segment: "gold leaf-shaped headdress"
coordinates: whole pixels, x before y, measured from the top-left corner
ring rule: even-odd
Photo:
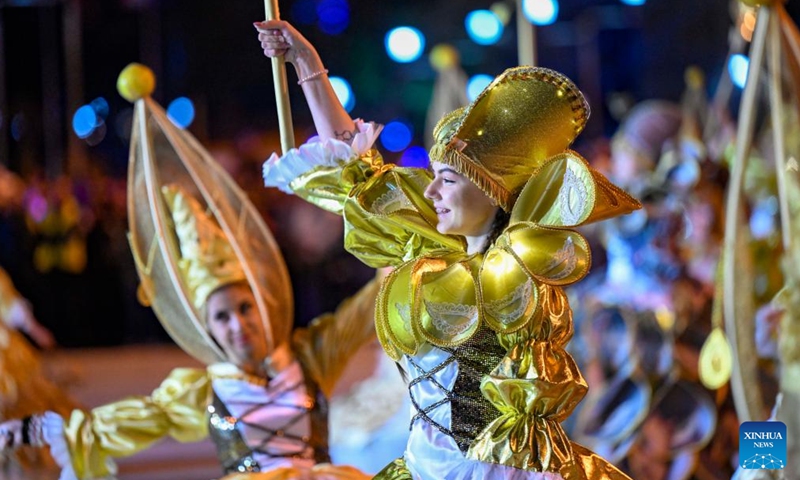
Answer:
[[[202,311],[206,301],[213,292],[221,287],[246,280],[244,271],[228,239],[210,216],[203,211],[199,203],[178,185],[164,185],[162,191],[173,220],[174,230],[179,242],[181,258],[178,262],[179,270],[185,283],[190,300],[196,310]]]
[[[509,211],[521,189],[534,171],[550,157],[566,150],[585,126],[590,111],[583,95],[571,80],[559,73],[545,68],[524,66],[509,69],[500,75],[469,105],[445,115],[434,130],[435,143],[430,152],[431,161],[438,161],[452,166],[476,184],[505,210]]]

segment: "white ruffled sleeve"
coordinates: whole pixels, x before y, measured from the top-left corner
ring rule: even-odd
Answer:
[[[371,149],[383,126],[372,122],[364,122],[360,119],[355,121],[356,131],[351,144],[333,139],[321,141],[317,138],[287,152],[282,156],[273,153],[263,166],[263,177],[266,186],[278,188],[287,193],[293,193],[289,185],[293,180],[315,168],[321,166],[333,167],[341,165],[365,153]]]
[[[45,442],[50,446],[50,454],[62,470],[59,480],[78,480],[71,463],[71,458],[66,440],[64,436],[64,422],[62,417],[58,414],[48,410],[43,416],[42,431]]]

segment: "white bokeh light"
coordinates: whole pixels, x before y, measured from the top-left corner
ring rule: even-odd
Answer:
[[[349,82],[341,77],[333,76],[330,79],[331,85],[339,100],[347,112],[351,111],[355,105],[355,97]]]
[[[492,76],[484,74],[479,74],[471,77],[468,82],[467,87],[467,95],[470,101],[472,101],[492,82],[493,78]]]
[[[475,42],[481,45],[490,45],[496,43],[502,35],[503,31],[503,25],[497,16],[492,12],[488,10],[476,10],[469,13],[465,20],[465,27],[470,38]]]
[[[523,11],[527,19],[534,24],[542,26],[554,23],[557,18],[559,9],[558,0],[523,0]]]
[[[412,62],[420,57],[424,49],[425,41],[425,37],[418,29],[411,27],[397,27],[388,32],[385,38],[385,45],[388,55],[395,61],[402,63],[407,63]]]

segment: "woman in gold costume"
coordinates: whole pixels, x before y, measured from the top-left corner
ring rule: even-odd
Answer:
[[[187,443],[211,436],[227,479],[368,479],[356,468],[331,465],[327,449],[327,401],[348,357],[375,334],[370,321],[377,289],[374,280],[332,314],[320,316],[307,328],[292,334],[291,292],[283,260],[268,230],[247,197],[190,134],[172,125],[161,108],[145,94],[136,101],[128,186],[130,242],[141,281],[140,300],[152,306],[168,332],[189,353],[208,365],[206,369],[178,368],[150,395],[129,398],[87,411],[75,410],[63,417],[52,412],[2,424],[7,436],[0,440],[0,449],[25,444],[47,446],[62,468],[61,480],[96,478],[115,474],[112,458],[131,455],[168,436]]]
[[[621,479],[627,477],[591,451],[569,440],[560,424],[586,393],[586,384],[571,356],[563,349],[573,334],[571,312],[563,287],[585,277],[590,265],[589,245],[573,227],[634,211],[640,204],[607,180],[568,147],[583,128],[590,112],[582,94],[569,79],[554,71],[532,67],[511,68],[496,78],[470,105],[445,115],[432,132],[436,142],[430,152],[432,170],[404,168],[384,163],[372,146],[380,127],[351,119],[338,102],[316,49],[287,22],[269,21],[254,24],[266,57],[282,56],[294,65],[321,139],[267,160],[263,172],[266,184],[290,191],[319,206],[344,216],[346,248],[368,265],[396,267],[383,281],[375,309],[376,331],[386,352],[399,363],[406,376],[413,408],[409,439],[404,456],[387,466],[376,479]]]
[[[75,402],[57,385],[50,380],[42,367],[40,356],[36,350],[19,331],[27,334],[41,348],[51,348],[56,344],[52,334],[36,320],[27,301],[16,289],[11,279],[5,271],[0,267],[0,421],[12,418],[19,418],[49,409],[65,414],[77,406]],[[30,449],[19,451],[16,458],[22,466],[35,465],[51,465],[52,461],[46,453]],[[9,439],[9,431],[0,425],[0,452],[4,443]],[[4,457],[0,456],[0,472],[3,472]]]

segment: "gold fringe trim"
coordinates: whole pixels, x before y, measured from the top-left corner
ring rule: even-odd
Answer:
[[[496,201],[501,208],[506,211],[510,211],[511,206],[512,194],[503,186],[488,174],[486,170],[466,155],[449,146],[443,144],[437,143],[430,149],[430,160],[444,163],[455,168],[457,171],[466,176],[482,190],[487,196]]]

